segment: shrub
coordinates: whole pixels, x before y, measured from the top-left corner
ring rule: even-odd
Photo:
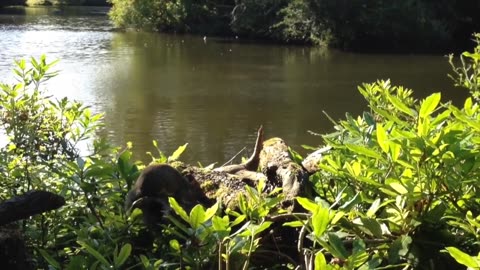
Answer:
[[[154,235],[137,222],[140,212],[138,208],[128,217],[123,208],[123,201],[144,164],[132,161],[132,145],[122,149],[110,146],[104,140],[95,137],[95,130],[101,126],[101,115],[92,114],[88,108],[79,103],[65,99],[57,100],[47,97],[42,83],[56,74],[45,58],[17,61],[15,70],[18,82],[12,85],[0,84],[0,124],[7,137],[7,144],[0,148],[0,199],[9,198],[32,189],[49,190],[65,197],[67,204],[58,210],[26,220],[22,229],[30,246],[34,247],[37,268],[61,269],[132,268],[157,269],[161,267],[189,267],[193,269],[263,266],[253,256],[262,249],[262,235],[277,225],[278,217],[298,217],[282,225],[300,228],[298,235],[299,263],[306,269],[327,269],[418,268],[422,266],[456,268],[460,266],[477,267],[480,250],[480,108],[478,94],[480,42],[473,52],[462,54],[461,66],[454,66],[454,77],[456,84],[467,88],[471,95],[460,108],[442,101],[440,93],[433,94],[420,101],[413,99],[411,90],[391,85],[389,80],[360,85],[359,90],[369,104],[369,110],[355,118],[347,114],[345,119],[334,123],[336,131],[322,137],[331,150],[319,163],[321,170],[310,178],[318,197],[314,198],[295,198],[308,214],[285,214],[281,208],[282,197],[277,190],[265,195],[262,181],[255,187],[246,187],[245,193],[238,198],[238,209],[222,211],[218,204],[206,209],[198,204],[188,214],[172,199],[168,200],[176,215],[170,217],[172,224],[164,226],[161,232]],[[159,150],[159,157],[151,156],[157,162],[176,160],[186,146],[181,146],[169,159]],[[78,145],[86,140],[93,148],[82,152]],[[292,263],[278,267],[296,267]]]
[[[434,269],[439,267],[458,268],[454,260],[443,251],[448,251],[459,263],[473,267],[476,259],[468,257],[465,253],[476,255],[480,250],[478,235],[478,226],[480,218],[480,185],[478,181],[480,170],[480,118],[479,105],[474,98],[469,97],[462,108],[458,108],[450,103],[441,103],[441,93],[432,94],[421,101],[413,99],[411,90],[391,85],[388,80],[360,86],[359,90],[369,104],[370,110],[355,118],[347,114],[346,119],[334,124],[336,132],[324,135],[324,140],[333,150],[323,158],[320,165],[321,171],[313,177],[320,204],[300,197],[296,200],[313,215],[308,220],[289,224],[304,227],[308,232],[307,236],[314,241],[313,246],[305,247],[308,252],[305,261],[320,264],[327,268],[326,258],[330,258],[330,264],[337,264],[347,268],[396,267],[414,268],[429,265]],[[479,57],[478,53],[463,53],[464,65],[455,70],[465,76],[456,79],[459,85],[467,85],[473,96],[477,96],[478,68],[475,64]]]

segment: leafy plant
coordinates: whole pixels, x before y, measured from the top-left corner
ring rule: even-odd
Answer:
[[[433,94],[420,101],[413,99],[411,90],[393,86],[387,81],[379,81],[372,84],[364,84],[358,89],[368,102],[371,110],[356,118],[347,115],[346,119],[334,124],[336,132],[323,136],[324,140],[332,149],[320,162],[321,171],[313,178],[317,192],[322,197],[317,204],[305,199],[298,199],[300,204],[312,214],[311,218],[292,225],[304,226],[314,244],[305,260],[307,266],[311,267],[313,259],[325,267],[325,257],[347,269],[395,266],[414,267],[427,264],[434,266],[444,264],[454,267],[455,263],[441,252],[444,247],[462,247],[476,254],[480,250],[475,236],[478,232],[463,221],[466,214],[470,212],[469,222],[475,221],[471,214],[480,212],[479,186],[478,182],[480,159],[478,143],[480,120],[477,103],[471,98],[467,98],[463,107],[459,108],[449,103],[442,104],[440,92]],[[452,248],[447,248],[457,261],[461,253]],[[474,88],[469,88],[472,94],[477,93]]]
[[[214,268],[223,269],[265,267],[257,259],[261,253],[289,258],[290,265],[275,265],[280,268],[300,266],[306,269],[360,269],[417,268],[421,266],[457,268],[463,265],[475,270],[479,266],[480,242],[480,107],[478,100],[479,43],[473,53],[462,54],[461,66],[454,70],[456,84],[468,88],[471,94],[460,108],[442,100],[439,92],[419,100],[413,98],[411,90],[382,81],[360,85],[359,90],[369,104],[369,110],[357,117],[347,114],[344,120],[334,122],[335,132],[322,136],[327,146],[319,166],[320,171],[310,177],[318,198],[296,198],[295,209],[303,208],[303,213],[286,213],[282,208],[283,195],[279,194],[280,189],[267,190],[265,182],[259,181],[255,187],[246,186],[236,199],[238,209],[223,209],[219,203],[207,208],[197,204],[188,213],[172,198],[168,199],[172,210],[169,224],[164,224],[161,231],[150,232],[138,221],[140,209],[127,216],[123,204],[126,194],[145,165],[133,160],[133,146],[128,142],[125,148],[113,147],[94,133],[101,124],[101,115],[94,114],[79,102],[49,98],[42,82],[56,75],[46,57],[16,62],[17,83],[0,85],[0,126],[6,137],[6,145],[0,148],[0,199],[9,198],[33,189],[48,190],[64,196],[67,205],[59,209],[24,221],[25,226],[21,226],[28,245],[34,247],[37,268],[64,269],[133,269],[184,268],[197,269]],[[287,227],[296,239],[300,261],[278,250],[267,250],[267,237]],[[154,143],[158,153],[150,154],[152,162],[169,163],[184,166],[178,160],[187,145],[181,146],[168,158]],[[303,159],[299,154],[290,150],[297,163]],[[89,145],[89,149],[80,149],[80,143]]]
[[[229,210],[227,215],[220,215],[218,203],[205,210],[201,205],[195,206],[188,215],[173,198],[169,198],[170,204],[176,215],[169,218],[176,226],[168,230],[180,238],[183,244],[176,239],[170,240],[170,246],[183,262],[195,269],[202,269],[217,264],[219,269],[232,269],[235,264],[242,263],[242,269],[249,269],[250,259],[259,246],[260,234],[269,228],[272,222],[265,220],[271,210],[276,207],[281,197],[266,198],[258,192],[263,189],[264,184],[260,183],[256,189],[247,186],[245,195],[239,195],[241,213]]]

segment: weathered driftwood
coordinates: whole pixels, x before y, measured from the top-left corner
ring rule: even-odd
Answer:
[[[303,189],[308,179],[308,173],[299,164],[295,163],[291,157],[288,147],[282,139],[278,138],[272,138],[264,142],[264,148],[260,156],[260,171],[267,176],[269,183],[282,187],[284,193],[289,200],[296,196],[303,194]]]
[[[159,168],[165,169],[170,166],[176,168],[181,175],[167,179],[169,174],[160,172],[149,181],[156,182],[146,189],[150,192],[133,193],[131,205],[134,206],[138,205],[145,215],[154,217],[145,219],[147,225],[150,220],[158,220],[168,222],[164,215],[172,212],[167,203],[167,197],[174,197],[179,204],[187,211],[193,207],[192,202],[202,203],[206,208],[218,201],[224,208],[238,209],[239,194],[244,194],[246,185],[254,187],[259,181],[265,181],[265,193],[281,187],[286,199],[280,206],[295,211],[294,197],[308,195],[310,186],[308,182],[308,176],[318,170],[318,164],[327,149],[322,149],[311,154],[302,165],[295,162],[292,157],[286,143],[281,138],[274,138],[264,141],[263,127],[259,128],[254,150],[250,158],[242,164],[228,165],[213,169],[190,166],[177,161],[171,163],[167,165],[155,165]],[[296,264],[300,257],[295,243],[298,239],[298,232],[297,228],[283,226],[280,219],[296,220],[298,215],[287,213],[282,216],[273,217],[269,220],[274,222],[268,231],[264,232],[259,243],[261,247],[253,255],[252,260],[258,260],[265,269],[280,262]],[[140,181],[136,186],[141,186],[142,175]],[[145,172],[152,168],[148,166]]]
[[[256,182],[267,179],[264,174],[257,172],[258,166],[260,162],[260,153],[263,148],[263,138],[264,136],[263,127],[260,127],[257,134],[254,150],[250,158],[245,162],[241,164],[227,165],[212,169],[200,168],[194,166],[190,166],[180,163],[170,164],[175,167],[195,186],[199,185],[201,189],[208,198],[215,200],[228,207],[232,208],[236,208],[236,201],[238,194],[244,191],[245,185],[249,185],[254,186]]]
[[[224,205],[231,208],[235,208],[239,193],[243,193],[245,185],[254,186],[258,181],[263,180],[266,182],[266,192],[281,186],[287,199],[291,199],[296,196],[303,194],[306,181],[308,181],[308,172],[303,169],[301,165],[294,162],[288,150],[288,147],[283,140],[279,138],[275,138],[264,141],[264,133],[261,126],[258,132],[254,150],[252,155],[245,163],[233,165],[224,166],[211,170],[180,164],[180,166],[172,164],[188,179],[192,182],[198,184],[207,197],[220,202]]]
[[[200,203],[207,207],[216,201],[229,208],[237,208],[238,195],[245,192],[245,185],[253,186],[260,181],[265,181],[266,185],[265,193],[279,187],[282,188],[285,198],[289,201],[295,197],[305,195],[309,175],[319,169],[317,165],[326,149],[322,149],[307,157],[303,165],[296,163],[291,156],[287,145],[281,138],[274,138],[264,141],[264,134],[263,127],[259,127],[253,153],[247,161],[241,164],[227,165],[212,169],[186,165],[177,161],[169,164],[180,172],[181,176],[170,179],[155,179],[159,178],[169,178],[167,173],[161,173],[160,168],[167,169],[166,165],[156,165],[158,178],[148,180],[153,181],[151,187],[147,188],[149,194],[141,194],[137,190],[138,196],[133,196],[128,205],[143,205],[132,201],[141,199],[143,203],[152,201],[161,203],[154,207],[142,207],[155,212],[150,214],[155,214],[158,208],[162,210],[163,214],[170,212],[168,205],[167,198],[172,195],[182,207],[187,210],[192,208],[194,204]],[[145,170],[150,170],[155,167],[149,166]],[[142,180],[142,174],[137,182]],[[200,200],[194,198],[206,198]]]
[[[220,167],[213,170],[213,171],[218,172],[225,172],[231,174],[236,174],[237,172],[246,171],[256,171],[258,167],[260,161],[259,158],[260,152],[262,151],[263,147],[264,135],[263,126],[260,126],[259,131],[258,129],[257,137],[255,145],[254,150],[251,156],[245,163],[225,166]]]
[[[0,226],[38,214],[59,208],[65,204],[64,198],[58,195],[45,191],[38,191],[34,190],[0,203]]]
[[[307,172],[311,174],[315,173],[319,170],[319,166],[318,166],[325,153],[329,152],[332,148],[330,146],[326,146],[326,147],[321,148],[310,154],[302,161],[302,165]]]

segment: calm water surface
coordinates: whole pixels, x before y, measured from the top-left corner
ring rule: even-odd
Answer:
[[[301,143],[315,146],[322,143],[320,137],[311,135],[308,131],[324,133],[332,130],[332,125],[322,111],[326,112],[335,119],[341,119],[347,110],[355,115],[366,109],[366,105],[356,87],[359,83],[389,78],[394,83],[414,89],[416,97],[421,98],[433,92],[442,91],[443,100],[453,99],[459,102],[466,94],[462,90],[452,89],[450,80],[445,75],[450,71],[445,57],[422,55],[365,55],[320,50],[316,48],[259,44],[208,37],[148,33],[115,31],[105,14],[108,10],[100,8],[71,8],[62,10],[53,8],[19,8],[4,10],[0,16],[0,82],[12,81],[11,71],[13,60],[46,54],[48,58],[61,60],[57,67],[61,72],[59,76],[49,81],[48,88],[53,95],[60,98],[66,96],[91,106],[95,112],[105,112],[105,128],[97,132],[109,137],[114,144],[123,145],[132,140],[138,158],[146,160],[145,152],[152,151],[152,140],[157,140],[162,150],[169,153],[188,141],[189,145],[181,160],[206,164],[214,162],[223,163],[244,147],[252,149],[258,125],[265,125],[267,137],[279,136],[299,151]]]

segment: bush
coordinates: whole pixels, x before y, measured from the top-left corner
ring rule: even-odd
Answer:
[[[119,27],[174,32],[197,32],[209,33],[222,26],[217,24],[222,20],[214,3],[207,1],[187,1],[177,0],[173,1],[165,0],[144,0],[140,1],[136,0],[110,0],[112,8],[109,14],[115,25]]]
[[[12,85],[0,84],[0,124],[7,137],[7,145],[0,148],[0,198],[5,199],[33,189],[48,190],[66,197],[66,205],[58,210],[28,219],[22,228],[29,246],[34,247],[36,268],[63,269],[110,269],[139,268],[148,269],[188,267],[192,269],[243,267],[264,267],[261,261],[254,260],[254,255],[262,251],[263,237],[285,216],[297,218],[281,225],[300,228],[297,235],[299,261],[292,260],[279,268],[294,268],[298,264],[307,269],[349,269],[445,267],[456,270],[460,265],[475,268],[479,266],[480,242],[480,109],[478,95],[480,42],[473,52],[462,54],[461,65],[454,68],[455,83],[469,89],[472,96],[459,108],[448,102],[442,104],[440,93],[435,93],[420,101],[413,99],[411,90],[391,85],[389,80],[360,85],[359,90],[369,104],[369,110],[355,118],[347,114],[345,119],[334,123],[336,131],[322,137],[331,150],[319,164],[321,170],[310,178],[318,197],[295,198],[307,213],[285,213],[281,206],[283,198],[276,189],[265,195],[263,182],[257,183],[256,187],[247,187],[238,200],[238,209],[228,209],[223,212],[218,204],[206,209],[198,204],[188,213],[173,199],[168,200],[176,215],[170,217],[171,223],[154,235],[138,222],[139,209],[128,216],[123,208],[125,196],[144,165],[132,161],[132,144],[122,149],[110,146],[104,140],[95,137],[95,130],[101,126],[101,115],[94,115],[82,104],[66,99],[56,100],[47,97],[41,83],[56,75],[46,57],[16,62],[15,73],[19,82]],[[169,159],[159,150],[159,157],[152,156],[153,161],[160,162],[177,159],[186,146],[181,146]],[[78,144],[89,141],[93,148],[82,152]],[[269,253],[269,257],[287,255]]]
[[[407,1],[397,0],[393,1],[337,0],[263,0],[259,1],[247,0],[184,1],[148,0],[143,1],[121,0],[111,0],[113,7],[110,15],[116,26],[166,31],[224,35],[236,34],[243,37],[276,40],[274,41],[330,45],[344,49],[368,51],[424,51],[433,52],[456,48],[467,48],[469,34],[480,29],[480,21],[476,15],[480,9],[480,0],[470,1]]]
[[[478,258],[470,257],[466,253],[476,256],[480,251],[479,241],[480,207],[480,150],[479,146],[480,124],[479,100],[469,97],[462,108],[458,108],[449,103],[441,103],[441,93],[435,93],[420,101],[411,98],[412,90],[391,86],[389,80],[360,85],[359,90],[368,102],[370,110],[355,119],[347,114],[346,119],[334,124],[336,132],[322,136],[333,150],[323,158],[320,165],[321,171],[312,178],[321,203],[298,197],[298,202],[313,215],[308,220],[300,223],[296,222],[289,225],[305,227],[308,232],[307,236],[314,241],[313,246],[307,248],[309,256],[305,260],[327,267],[326,258],[330,258],[330,263],[350,269],[355,268],[390,267],[419,268],[429,264],[433,269],[445,267],[455,269],[459,267],[452,257],[459,263],[471,267],[478,267]],[[479,58],[479,43],[474,53],[464,53],[464,65],[456,68],[464,77],[457,78],[460,85],[467,85],[473,97],[478,96],[479,66],[475,64]]]

